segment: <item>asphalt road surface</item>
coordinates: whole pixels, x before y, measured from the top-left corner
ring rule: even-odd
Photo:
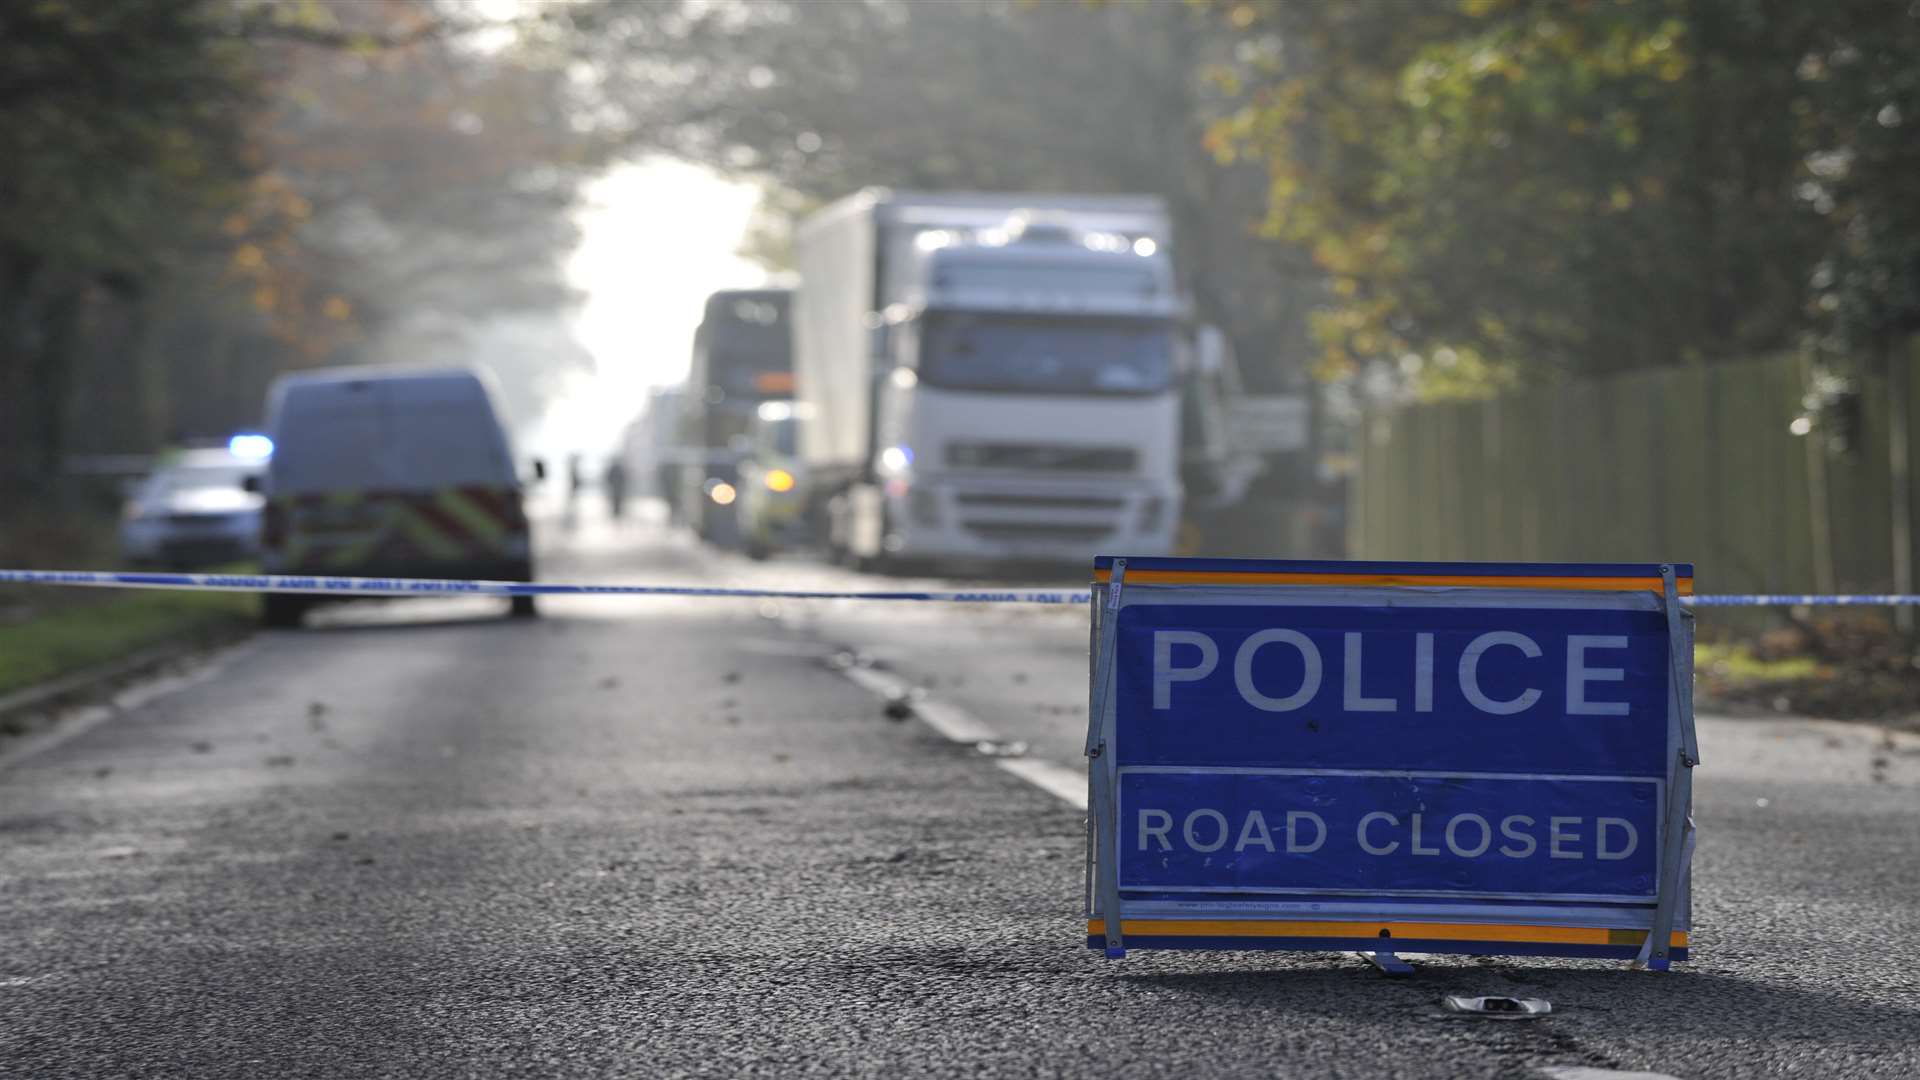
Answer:
[[[1413,978],[1390,981],[1340,954],[1140,953],[1109,963],[1082,943],[1082,812],[1072,804],[1084,719],[1086,630],[1081,610],[581,597],[548,603],[539,622],[509,622],[489,600],[427,600],[338,608],[309,630],[264,634],[198,671],[0,756],[0,1076],[1263,1076],[1519,1077],[1582,1068],[1703,1077],[1920,1075],[1920,749],[1870,728],[1789,720],[1703,719],[1693,961],[1662,977],[1603,962],[1429,958]],[[554,543],[552,578],[802,586],[872,583],[806,562],[747,563],[652,529],[595,526]],[[1545,997],[1555,1015],[1526,1023],[1444,1018],[1438,1003],[1448,993]],[[920,716],[889,719],[879,694],[909,692]]]

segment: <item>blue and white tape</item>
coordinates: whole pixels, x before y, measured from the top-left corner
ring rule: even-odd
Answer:
[[[1040,605],[1088,604],[1091,594],[1084,590],[828,591],[649,585],[534,583],[482,580],[125,572],[0,570],[0,585],[10,584],[228,592],[266,592],[337,596],[388,597],[445,595],[526,596],[586,595],[691,596],[696,597],[1035,604]]]
[[[1920,606],[1920,595],[1910,594],[1702,594],[1682,598],[1682,603],[1698,607],[1790,607],[1813,606],[1893,607]]]
[[[735,598],[1073,605],[1088,604],[1088,590],[1019,590],[875,591],[798,590],[688,586],[519,582],[480,580],[94,571],[0,570],[0,585],[45,585],[227,592],[267,592],[338,596],[387,597],[442,595],[530,596],[603,595],[672,596]],[[1920,606],[1920,594],[1706,594],[1681,597],[1682,604],[1697,607]]]

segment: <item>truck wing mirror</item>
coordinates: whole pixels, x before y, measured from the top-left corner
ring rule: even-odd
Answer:
[[[531,461],[532,477],[533,481],[537,483],[545,480],[547,476],[547,470],[544,460],[540,458],[533,458]]]
[[[242,489],[249,493],[259,494],[264,490],[263,478],[258,474],[251,474],[244,477],[241,484]]]

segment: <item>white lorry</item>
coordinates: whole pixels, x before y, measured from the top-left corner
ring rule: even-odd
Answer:
[[[1170,259],[1168,215],[1161,201],[1152,197],[898,192],[870,188],[824,208],[801,225],[795,241],[801,280],[794,302],[795,394],[813,418],[801,431],[800,449],[835,552],[867,565],[1015,561],[1086,561],[1094,552],[1171,553],[1180,513],[1180,321],[1185,309]]]

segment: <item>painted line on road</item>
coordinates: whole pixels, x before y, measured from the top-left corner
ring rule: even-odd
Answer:
[[[1003,745],[1005,741],[995,730],[963,708],[950,703],[932,700],[924,689],[895,673],[857,664],[838,669],[848,679],[884,700],[905,702],[914,714],[950,742],[983,749]],[[991,756],[991,760],[1002,770],[1083,811],[1088,807],[1085,772],[1039,758]]]
[[[1088,806],[1087,776],[1084,771],[1069,768],[1044,759],[1030,758],[1008,758],[995,761],[1000,768],[1036,786],[1083,812]]]
[[[853,666],[843,670],[847,677],[882,698],[907,702],[921,719],[950,741],[972,745],[987,741],[997,741],[1000,735],[961,708],[930,700],[922,690],[896,674],[867,667]]]
[[[209,681],[259,644],[256,638],[207,654],[184,673],[165,675],[141,681],[116,692],[103,703],[75,706],[61,713],[51,729],[22,739],[20,744],[0,754],[0,772],[74,739],[105,722],[178,692]]]

